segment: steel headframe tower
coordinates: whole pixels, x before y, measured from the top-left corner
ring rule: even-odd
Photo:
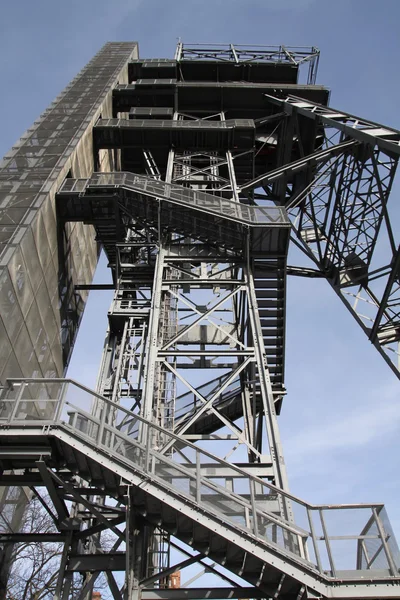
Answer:
[[[319,53],[316,48],[179,45],[174,59],[138,60],[129,44],[109,44],[103,51],[124,54],[104,87],[106,98],[86,120],[82,129],[83,159],[62,162],[64,170],[55,181],[57,220],[68,232],[82,222],[90,225],[107,256],[115,289],[96,393],[70,380],[51,378],[8,378],[0,414],[0,456],[4,472],[2,484],[47,489],[50,501],[41,500],[54,517],[53,533],[36,533],[35,541],[62,541],[64,546],[55,599],[88,598],[103,572],[114,599],[215,598],[400,598],[399,552],[383,505],[314,506],[289,494],[277,422],[284,395],[285,290],[287,273],[327,279],[396,373],[399,338],[399,252],[394,241],[386,206],[400,151],[400,133],[327,107],[328,90],[315,84]],[[221,577],[225,587],[168,589],[172,574],[199,565],[189,584],[206,572]],[[289,238],[314,262],[315,268],[286,266]],[[6,549],[30,535],[4,526],[0,541]],[[377,239],[387,244],[388,260],[375,264]],[[73,282],[75,295],[94,288],[89,279]],[[74,115],[82,91],[63,108]],[[90,85],[97,74],[83,70],[84,84]],[[110,547],[101,544],[106,531],[113,539]],[[298,79],[304,65],[307,76],[305,84]]]

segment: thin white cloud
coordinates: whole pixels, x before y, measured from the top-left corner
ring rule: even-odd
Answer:
[[[108,2],[101,3],[101,7],[95,16],[96,26],[109,32],[110,41],[115,41],[111,39],[114,34],[115,30],[136,11],[143,2],[143,0],[131,0],[128,2],[125,0],[113,0],[112,4]]]
[[[291,456],[291,463],[299,463],[311,457],[318,458],[331,454],[338,450],[354,449],[369,444],[375,439],[389,436],[400,429],[400,405],[397,389],[392,385],[383,390],[374,390],[371,395],[375,401],[364,402],[359,401],[355,407],[349,411],[345,411],[340,406],[336,418],[332,412],[327,413],[322,423],[313,420],[307,427],[303,427],[301,431],[289,437],[285,443],[285,453]]]
[[[273,11],[287,10],[300,11],[306,9],[313,4],[317,0],[262,0],[262,4],[263,8],[267,8]],[[245,0],[250,5],[252,0]],[[244,0],[239,0],[240,3]],[[255,0],[258,2],[260,0]]]

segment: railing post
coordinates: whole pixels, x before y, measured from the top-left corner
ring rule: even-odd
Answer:
[[[146,427],[147,431],[146,432],[145,453],[145,472],[148,473],[149,471],[150,448],[150,427],[147,423]]]
[[[323,570],[323,569],[320,557],[319,549],[317,543],[317,539],[315,533],[314,525],[313,524],[311,511],[309,507],[307,507],[306,510],[309,523],[311,536],[313,544],[315,557],[316,559],[318,569],[322,574]]]
[[[329,538],[322,509],[319,509],[320,518],[326,547],[332,574],[333,577],[336,577],[336,571],[330,545]]]
[[[200,453],[197,449],[196,452],[196,501],[199,505],[201,502],[201,464]]]
[[[107,427],[108,425],[107,443],[104,444],[106,448],[110,449],[108,450],[114,451],[115,444],[115,440],[116,436],[114,431],[112,427],[108,423]]]
[[[13,409],[10,415],[9,422],[13,421],[17,412],[18,406],[22,395],[26,385],[23,381],[20,386],[20,388],[15,399],[15,401]]]
[[[100,446],[104,445],[103,444],[102,442],[104,429],[105,425],[106,411],[106,404],[103,400],[102,405],[102,409],[101,413],[100,424],[98,432],[97,444]]]
[[[392,576],[398,575],[398,570],[393,559],[390,549],[387,543],[386,536],[382,523],[377,510],[375,507],[372,507],[372,511],[377,527],[378,531],[385,553],[388,563],[390,572]]]
[[[62,385],[60,398],[59,398],[57,407],[54,416],[54,421],[57,422],[62,419],[61,418],[62,412],[63,406],[64,408],[66,394],[69,386],[69,383],[64,382]]]
[[[366,568],[368,569],[371,564],[364,540],[360,540],[358,544],[357,551],[357,557],[356,568],[359,570],[363,569],[362,568],[362,564],[363,556],[364,556],[366,563]]]
[[[73,429],[77,429],[77,423],[78,413],[75,411],[73,414],[73,416],[71,426]]]
[[[257,538],[258,536],[258,528],[257,515],[255,499],[254,486],[254,482],[253,480],[249,478],[250,497],[251,501],[252,510],[253,516],[253,528],[254,534]]]

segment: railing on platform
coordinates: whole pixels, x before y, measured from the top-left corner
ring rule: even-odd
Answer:
[[[308,69],[307,84],[315,84],[317,75],[320,52],[317,47],[290,46],[278,45],[248,45],[226,44],[188,44],[178,41],[175,58],[178,62],[191,60],[200,61],[212,61],[233,62],[239,64],[263,63],[280,64],[289,64],[296,67],[308,63]]]
[[[312,569],[332,578],[353,578],[365,575],[369,578],[398,575],[400,563],[399,550],[383,504],[311,505],[232,464],[221,459],[130,411],[72,380],[64,379],[15,379],[6,381],[6,386],[0,390],[0,434],[9,435],[12,425],[27,428],[38,424],[62,427],[73,432],[95,448],[106,451],[115,460],[138,472],[151,476],[152,480],[222,519],[226,523],[245,530],[259,540],[277,546],[280,550],[294,555]],[[281,517],[281,507],[288,504],[292,507],[295,523]],[[91,414],[92,404],[96,398],[99,418]]]
[[[106,119],[99,119],[96,124],[96,127],[111,127],[131,129],[140,129],[144,128],[155,129],[212,129],[218,130],[235,129],[255,129],[254,119],[228,119],[224,121],[212,121],[208,119],[192,119],[175,121],[170,119],[161,120],[149,119],[132,119],[108,118]]]
[[[166,200],[170,202],[184,205],[205,212],[210,213],[247,224],[270,227],[291,227],[286,211],[283,207],[275,206],[262,207],[256,206],[251,206],[200,191],[191,189],[178,185],[171,184],[148,177],[127,172],[113,172],[111,173],[95,173],[90,179],[66,179],[58,193],[61,195],[66,194],[84,194],[89,188],[125,187],[139,193]]]

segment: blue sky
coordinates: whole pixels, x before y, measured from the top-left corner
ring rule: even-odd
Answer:
[[[230,42],[246,44],[316,45],[322,50],[318,82],[332,88],[331,105],[399,129],[398,102],[400,87],[398,75],[400,1],[394,0],[189,0],[70,0],[67,4],[50,0],[18,0],[1,5],[0,13],[0,79],[3,83],[0,98],[0,154],[4,153],[105,41],[138,40],[142,57],[172,57],[178,36],[187,42]],[[326,283],[312,280],[290,280],[288,302],[286,379],[288,391],[280,421],[286,459],[292,491],[312,502],[384,501],[400,538],[399,479],[399,441],[400,419],[399,383]],[[111,299],[105,292],[92,293],[70,372],[72,376],[94,386],[106,326],[106,312]],[[393,188],[391,203],[399,202],[399,184]],[[98,273],[98,281],[105,281],[104,269]]]

